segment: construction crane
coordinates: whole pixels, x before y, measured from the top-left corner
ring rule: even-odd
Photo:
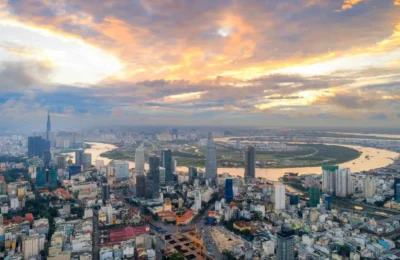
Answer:
[[[203,239],[200,231],[197,230],[197,226],[195,224],[194,231],[194,235],[191,235],[191,231],[186,234],[194,243],[194,245],[199,247],[200,249],[200,254],[199,259],[202,260],[203,258],[203,246],[204,248]],[[176,233],[177,237],[179,234],[179,230],[178,223],[180,219],[180,217],[176,215]]]

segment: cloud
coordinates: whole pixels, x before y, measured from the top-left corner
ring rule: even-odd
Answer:
[[[342,9],[350,9],[355,5],[361,2],[363,0],[344,0],[344,2],[342,6]]]
[[[26,90],[30,88],[39,87],[39,85],[46,81],[47,77],[51,73],[51,69],[46,64],[38,62],[8,62],[0,64],[0,91],[5,92],[13,92],[22,90]]]
[[[213,0],[176,1],[154,0],[65,1],[27,0],[23,1],[9,1],[0,5],[1,27],[3,37],[0,41],[0,88],[5,94],[0,97],[0,105],[6,106],[4,116],[12,115],[11,106],[16,105],[18,111],[51,109],[59,117],[70,123],[75,119],[88,125],[131,122],[135,121],[186,124],[244,122],[248,125],[257,125],[263,122],[278,122],[282,124],[302,124],[308,117],[348,123],[351,112],[360,116],[360,124],[370,124],[375,120],[385,120],[391,125],[400,124],[397,117],[400,75],[399,29],[400,19],[395,1],[328,0],[270,1],[256,0],[249,4],[245,1]]]

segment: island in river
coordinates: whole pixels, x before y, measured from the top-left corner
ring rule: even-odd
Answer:
[[[366,171],[387,166],[393,162],[393,159],[398,157],[398,153],[380,149],[370,148],[358,146],[354,146],[342,145],[357,150],[364,155],[370,155],[370,160],[365,159],[365,156],[361,156],[351,161],[339,164],[340,167],[349,167],[354,172]],[[294,172],[300,174],[321,173],[321,167],[294,167],[290,168],[256,168],[256,176],[265,178],[271,181],[276,181],[287,172]],[[118,147],[110,144],[88,142],[91,146],[91,148],[85,151],[92,154],[93,163],[94,165],[96,159],[102,159],[107,164],[112,160],[110,159],[99,155],[117,148]],[[218,174],[227,173],[233,176],[244,176],[244,168],[236,168],[218,167]],[[178,172],[186,172],[188,171],[187,167],[180,166],[176,168]],[[130,169],[135,167],[134,161],[129,161]],[[69,153],[73,161],[74,159],[74,153]],[[146,164],[145,168],[148,169],[148,165]]]
[[[267,150],[257,149],[255,153],[256,168],[280,168],[303,167],[307,167],[327,165],[334,165],[353,160],[361,156],[361,152],[350,147],[335,145],[313,144],[286,144],[285,148],[281,150]],[[182,144],[172,151],[172,155],[177,161],[179,166],[184,166],[203,167],[205,164],[205,157],[206,149],[193,142]],[[222,142],[216,144],[216,150],[218,167],[235,168],[240,168],[244,167],[244,149],[239,149],[234,146]],[[100,156],[116,160],[123,160],[134,161],[135,151],[137,147],[129,144],[128,146],[120,147],[104,153]],[[148,154],[156,153],[162,149],[166,148],[171,144],[166,143],[163,147],[161,143],[156,145],[145,147]]]

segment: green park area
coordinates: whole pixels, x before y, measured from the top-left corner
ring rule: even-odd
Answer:
[[[255,154],[256,166],[260,168],[281,168],[302,167],[319,166],[328,164],[333,165],[343,163],[358,158],[361,154],[358,150],[346,147],[335,145],[313,144],[288,144],[288,146],[295,146],[296,149],[289,151],[274,151],[256,150]],[[181,143],[177,144],[173,143],[172,155],[177,161],[179,166],[187,166],[204,167],[205,161],[206,147],[200,147],[197,143],[191,142]],[[244,149],[238,149],[228,144],[222,143],[216,143],[216,152],[219,167],[228,167],[236,168],[244,166]],[[127,160],[134,161],[136,146],[129,146],[127,147],[121,147],[103,154],[102,156],[117,160]],[[147,159],[148,154],[160,154],[160,151],[171,146],[168,142],[161,142],[154,145],[145,147]]]

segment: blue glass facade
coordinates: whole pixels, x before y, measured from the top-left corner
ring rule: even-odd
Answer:
[[[46,183],[46,169],[43,167],[37,167],[36,172],[37,172],[36,175],[36,183],[37,187],[44,187]]]
[[[226,202],[229,202],[233,200],[233,180],[231,179],[226,179],[225,184],[225,198]]]

